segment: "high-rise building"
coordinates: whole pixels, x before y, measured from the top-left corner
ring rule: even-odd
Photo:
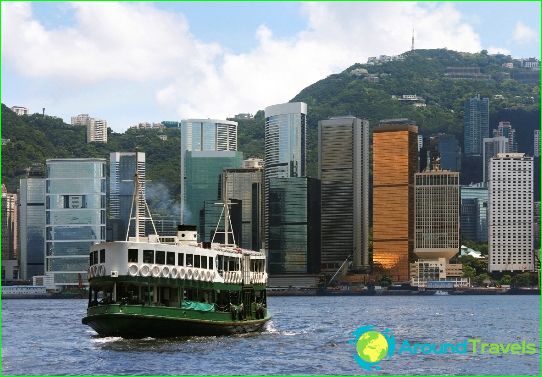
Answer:
[[[264,179],[264,234],[265,243],[264,247],[267,248],[268,241],[269,209],[268,201],[269,197],[270,178],[277,178],[304,177],[306,173],[306,142],[307,120],[307,105],[301,102],[272,105],[265,108],[265,156]]]
[[[237,129],[238,123],[233,121],[210,119],[187,119],[181,121],[181,224],[197,223],[199,219],[191,217],[192,213],[188,213],[191,199],[187,195],[187,185],[190,184],[186,172],[186,158],[188,152],[196,152],[203,151],[207,152],[216,151],[237,151]],[[232,167],[241,167],[239,166],[229,166]]]
[[[34,276],[44,275],[45,249],[45,173],[42,165],[36,164],[27,169],[27,173],[26,178],[20,179],[19,215],[20,233],[20,275],[23,280],[30,280]]]
[[[405,282],[409,280],[409,259],[413,257],[414,239],[414,175],[417,170],[418,159],[417,152],[417,138],[418,128],[413,121],[405,119],[380,120],[380,125],[373,130],[373,259],[375,266],[382,269],[392,280]]]
[[[444,134],[440,134],[431,138],[431,143],[433,143],[438,154],[439,154],[440,160],[439,159],[440,168],[444,170],[448,170],[457,172],[460,171],[461,165],[461,149],[457,140],[454,135]]]
[[[79,115],[71,117],[71,125],[86,126],[90,123],[91,117],[88,115],[90,114],[79,114]]]
[[[508,141],[508,149],[500,153],[508,152],[513,153],[518,152],[517,147],[517,142],[515,134],[515,129],[512,127],[510,122],[504,121],[500,121],[497,128],[493,130],[493,137],[505,137]]]
[[[539,156],[540,158],[540,131],[541,130],[537,129],[535,131],[534,129],[533,152],[533,156],[538,158]]]
[[[46,274],[54,276],[55,285],[63,287],[76,286],[80,283],[87,284],[87,271],[89,264],[89,249],[91,245],[105,241],[106,231],[106,188],[105,159],[89,158],[69,158],[67,159],[47,159],[47,163],[46,188]]]
[[[415,254],[422,259],[437,259],[442,257],[448,260],[459,252],[460,199],[459,178],[459,173],[443,170],[427,170],[415,174]]]
[[[243,168],[241,169],[225,169],[222,175],[222,182],[223,186],[222,195],[222,202],[234,200],[238,201],[240,206],[241,224],[239,231],[240,237],[236,238],[237,244],[241,247],[254,250],[259,250],[262,248],[263,224],[263,168]]]
[[[461,198],[460,221],[460,231],[461,239],[475,241],[481,243],[486,243],[488,239],[487,234],[487,217],[488,195],[488,190],[486,185],[480,183],[466,186],[461,186]]]
[[[269,220],[267,245],[268,249],[269,274],[307,273],[314,273],[318,272],[320,261],[319,249],[320,235],[319,219],[320,213],[320,199],[319,184],[317,180],[304,177],[293,177],[289,178],[270,178],[269,183]]]
[[[495,136],[491,138],[484,138],[483,141],[483,180],[484,184],[487,184],[489,171],[488,166],[491,158],[495,156],[499,153],[504,153],[508,152],[509,146],[509,139],[503,136]]]
[[[533,158],[527,156],[523,153],[501,153],[490,160],[489,171],[489,184],[488,188],[489,196],[488,228],[489,244],[489,271],[530,271],[534,270],[533,251],[533,234],[532,230],[533,218]]]
[[[328,272],[336,272],[347,258],[351,257],[353,269],[368,269],[369,264],[369,121],[349,116],[319,121],[318,128],[319,178],[321,185],[321,271]]]
[[[87,143],[96,142],[107,143],[107,121],[104,120],[91,118],[89,123],[87,126]]]
[[[481,98],[479,94],[471,98],[465,103],[464,112],[464,151],[467,156],[481,156],[482,152],[482,146],[483,138],[489,137],[489,98]]]
[[[211,241],[211,235],[203,233],[200,220],[201,212],[204,208],[205,201],[213,201],[217,203],[222,202],[222,186],[221,177],[224,169],[238,169],[242,167],[243,161],[243,156],[242,152],[224,150],[226,151],[186,151],[184,160],[185,192],[186,203],[184,209],[184,222],[188,224],[194,224],[198,225],[199,236],[202,241]],[[216,225],[219,219],[218,217],[207,216],[205,222]]]
[[[109,177],[109,205],[112,230],[111,240],[116,241],[125,240],[132,206],[134,187],[134,177],[137,170],[141,186],[142,196],[145,197],[145,152],[110,152]],[[143,217],[146,212],[145,205],[141,200],[139,208],[139,212]],[[135,236],[135,222],[131,221],[130,235]],[[140,234],[145,234],[145,221],[140,222]]]
[[[541,235],[540,229],[541,223],[541,205],[540,207],[541,202],[538,201],[533,203],[533,234],[534,250],[540,250],[541,243],[541,239],[540,235]]]
[[[14,260],[18,259],[18,235],[19,237],[18,219],[17,194],[8,193],[6,186],[2,183],[2,260]]]

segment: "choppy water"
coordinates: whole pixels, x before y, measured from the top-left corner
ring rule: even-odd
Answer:
[[[471,336],[493,342],[515,342],[525,340],[539,344],[539,318],[540,308],[538,296],[464,296],[398,297],[351,297],[271,297],[268,303],[274,317],[266,332],[256,335],[198,338],[124,340],[120,338],[99,338],[92,329],[80,324],[86,305],[86,300],[3,300],[2,305],[2,366],[4,375],[71,374],[153,375],[248,374],[347,374],[470,375],[513,374],[539,375],[540,369],[539,355],[508,355],[504,356],[484,355],[396,355],[382,362],[380,372],[368,372],[360,368],[353,360],[354,345],[348,343],[357,327],[368,324],[391,329],[399,343],[406,339],[412,342],[459,342]]]

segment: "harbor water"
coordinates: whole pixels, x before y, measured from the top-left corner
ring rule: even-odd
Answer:
[[[500,296],[363,297],[359,296],[323,297],[269,297],[269,308],[274,317],[264,333],[236,336],[127,340],[113,337],[99,338],[93,330],[81,324],[87,305],[86,300],[2,300],[2,375],[202,375],[207,374],[230,375],[324,374],[423,375],[540,375],[539,337],[540,296]],[[481,339],[485,342],[504,343],[532,342],[537,345],[536,355],[490,354],[396,354],[388,360],[382,360],[379,371],[369,371],[361,368],[354,359],[353,333],[359,326],[372,325],[379,329],[389,329],[399,345],[406,339],[411,343],[458,343],[471,338]]]

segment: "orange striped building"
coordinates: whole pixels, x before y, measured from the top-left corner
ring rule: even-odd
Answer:
[[[373,263],[395,282],[409,282],[409,260],[414,258],[414,176],[417,171],[418,161],[417,139],[418,129],[415,122],[407,119],[380,120],[380,125],[373,130]]]

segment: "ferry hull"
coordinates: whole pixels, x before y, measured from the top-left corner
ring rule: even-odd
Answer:
[[[91,327],[101,336],[119,336],[125,338],[142,338],[147,337],[160,338],[186,336],[211,336],[237,334],[262,331],[266,322],[271,318],[268,316],[261,319],[233,320],[219,320],[199,318],[187,318],[184,316],[164,316],[159,314],[141,313],[130,313],[115,312],[113,313],[91,314],[82,319],[82,323]],[[147,308],[148,311],[152,311],[152,308]],[[193,317],[196,313],[191,313]],[[210,313],[200,313],[203,314],[212,314]]]

